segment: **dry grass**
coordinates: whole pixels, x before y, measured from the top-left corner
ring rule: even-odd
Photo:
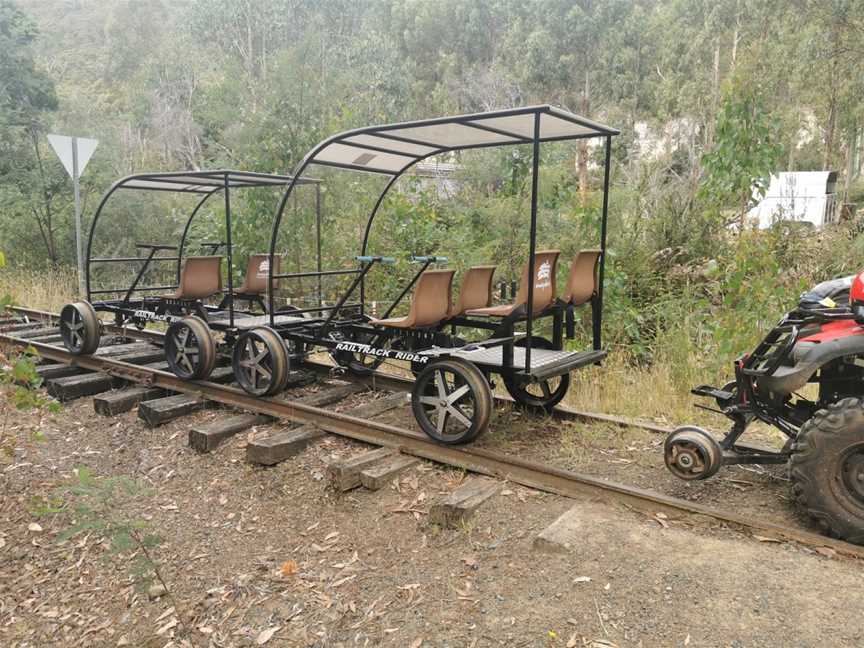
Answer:
[[[44,270],[29,270],[20,268],[6,267],[0,269],[0,297],[10,295],[16,305],[21,305],[33,308],[59,312],[63,305],[72,300],[77,292],[77,275],[73,268],[62,267],[50,271]]]
[[[571,375],[571,386],[564,403],[577,409],[607,413],[652,420],[659,423],[670,425],[701,418],[693,408],[694,398],[688,391],[700,380],[688,381],[686,376],[675,375],[669,364],[658,363],[650,368],[642,369],[628,364],[626,358],[612,352],[601,367],[588,367]],[[701,382],[708,381],[706,376]]]

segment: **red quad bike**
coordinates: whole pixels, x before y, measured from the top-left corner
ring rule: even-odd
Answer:
[[[667,469],[683,480],[703,480],[715,474],[723,464],[787,464],[797,503],[830,534],[858,544],[864,544],[864,271],[857,275],[825,282],[803,294],[796,308],[787,314],[754,350],[735,361],[735,380],[721,387],[699,386],[692,393],[713,399],[718,407],[698,406],[725,414],[733,423],[730,431],[719,441],[700,427],[687,426],[676,429],[666,440],[663,451]],[[781,450],[775,451],[751,446],[738,441],[752,421],[762,421],[778,428],[789,438]],[[818,384],[818,395],[814,401],[796,393],[810,383]]]

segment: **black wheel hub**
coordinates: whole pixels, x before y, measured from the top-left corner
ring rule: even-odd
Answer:
[[[850,496],[856,500],[860,505],[864,505],[864,446],[857,446],[849,451],[844,458],[841,467],[842,481]]]

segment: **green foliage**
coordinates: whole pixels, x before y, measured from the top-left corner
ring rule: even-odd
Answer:
[[[12,458],[19,443],[17,432],[10,432],[10,419],[14,421],[15,411],[45,410],[52,413],[58,412],[62,406],[53,399],[46,397],[42,391],[37,388],[43,383],[36,370],[35,360],[39,355],[31,348],[19,355],[5,358],[0,353],[0,406],[0,455]],[[33,439],[37,441],[44,440],[38,428],[33,434]]]
[[[75,469],[76,481],[57,490],[50,499],[34,503],[34,511],[43,515],[59,515],[71,516],[71,524],[59,534],[57,540],[63,542],[82,532],[95,532],[110,542],[109,555],[124,561],[139,586],[146,587],[155,578],[161,580],[158,564],[150,550],[161,544],[161,539],[157,534],[150,532],[146,521],[125,514],[125,509],[141,499],[151,496],[151,491],[132,479],[122,476],[97,478],[87,466]]]
[[[701,158],[705,175],[699,194],[702,199],[719,207],[732,207],[739,211],[735,216],[742,216],[754,193],[760,197],[764,196],[770,175],[784,151],[779,143],[778,122],[768,112],[759,96],[753,91],[730,86],[717,116],[714,147]]]

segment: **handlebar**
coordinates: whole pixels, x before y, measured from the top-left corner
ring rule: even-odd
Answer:
[[[151,249],[155,251],[160,250],[178,250],[178,246],[157,244],[147,244],[139,243],[134,245],[136,248],[147,249]]]
[[[364,263],[371,263],[378,262],[384,264],[390,265],[395,264],[396,260],[392,257],[374,256],[356,256],[354,260]]]
[[[410,261],[416,263],[445,263],[448,261],[448,257],[440,256],[417,256],[413,255],[410,257]]]

